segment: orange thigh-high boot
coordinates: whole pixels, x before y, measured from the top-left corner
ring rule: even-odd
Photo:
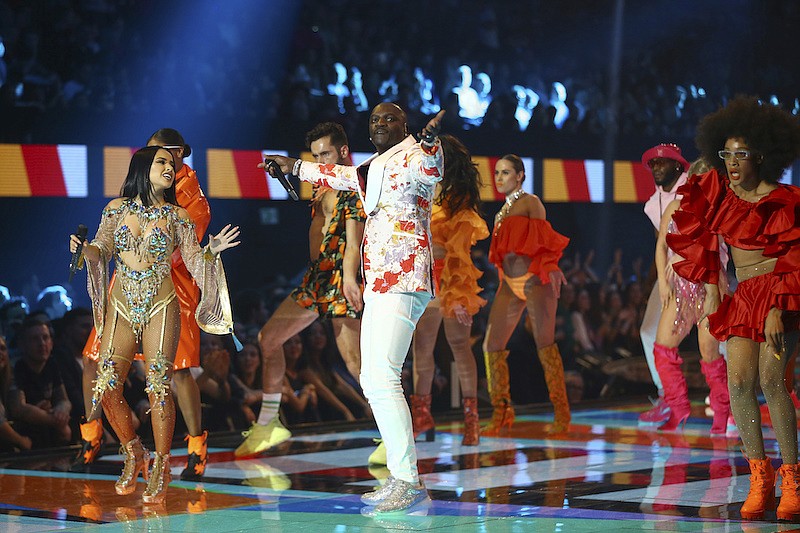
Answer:
[[[671,410],[669,419],[658,428],[664,431],[672,431],[684,425],[690,414],[690,403],[688,397],[688,388],[681,367],[683,361],[679,355],[677,347],[670,348],[657,343],[654,346],[654,353],[655,363],[664,388],[665,399]]]
[[[727,429],[727,422],[730,415],[730,400],[727,379],[727,365],[723,356],[709,363],[701,360],[701,369],[710,389],[710,403],[714,413],[710,434],[714,435],[725,434]]]
[[[571,415],[566,390],[562,358],[558,347],[555,343],[538,349],[538,355],[543,368],[550,399],[554,407],[554,421],[548,433],[560,433],[568,430],[571,419]]]
[[[498,436],[502,430],[510,428],[515,418],[514,410],[511,404],[509,374],[507,359],[510,352],[506,349],[497,351],[484,353],[485,359],[487,380],[490,397],[493,408],[492,421],[481,431],[484,436]]]

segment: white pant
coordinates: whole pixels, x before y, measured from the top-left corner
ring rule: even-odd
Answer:
[[[418,483],[417,458],[410,411],[404,396],[401,380],[401,370],[408,352],[416,325],[432,297],[428,292],[405,293],[373,293],[365,290],[360,340],[362,360],[360,378],[362,389],[369,402],[386,450],[388,471],[396,478],[411,483]]]
[[[640,335],[645,357],[651,374],[652,379],[658,390],[659,396],[663,396],[663,386],[655,365],[654,354],[654,346],[656,338],[658,326],[661,314],[661,303],[659,295],[658,284],[655,283],[648,300],[640,329]]]

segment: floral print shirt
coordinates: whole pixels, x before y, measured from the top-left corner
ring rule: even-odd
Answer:
[[[410,135],[401,144],[403,148],[385,160],[382,175],[371,176],[367,184],[367,164],[377,165],[372,159],[359,167],[303,162],[300,167],[300,179],[338,190],[358,191],[367,210],[366,192],[369,187],[380,187],[380,196],[375,207],[367,215],[362,246],[362,267],[366,290],[377,293],[426,292],[433,294],[431,275],[430,216],[435,186],[443,175],[443,158],[439,141],[431,147],[416,143]]]

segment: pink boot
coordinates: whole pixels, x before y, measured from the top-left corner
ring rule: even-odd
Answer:
[[[714,411],[713,421],[710,433],[714,435],[726,434],[727,424],[730,413],[730,401],[727,383],[727,366],[724,358],[721,357],[709,363],[701,360],[701,369],[710,389],[710,401],[711,407]]]
[[[655,364],[664,388],[664,398],[670,409],[670,417],[659,429],[665,431],[673,431],[684,425],[690,414],[690,403],[688,399],[688,388],[680,366],[683,362],[679,355],[677,348],[668,348],[657,343],[654,346]]]

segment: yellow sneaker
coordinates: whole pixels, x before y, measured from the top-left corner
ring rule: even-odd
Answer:
[[[368,459],[368,464],[373,465],[387,465],[386,449],[384,443],[379,439],[374,439],[379,442],[377,448],[370,455]]]
[[[268,425],[261,425],[254,422],[250,429],[242,433],[245,439],[239,447],[235,450],[234,455],[238,457],[248,456],[257,454],[277,445],[287,440],[291,437],[291,432],[283,426],[279,419],[276,417]]]

